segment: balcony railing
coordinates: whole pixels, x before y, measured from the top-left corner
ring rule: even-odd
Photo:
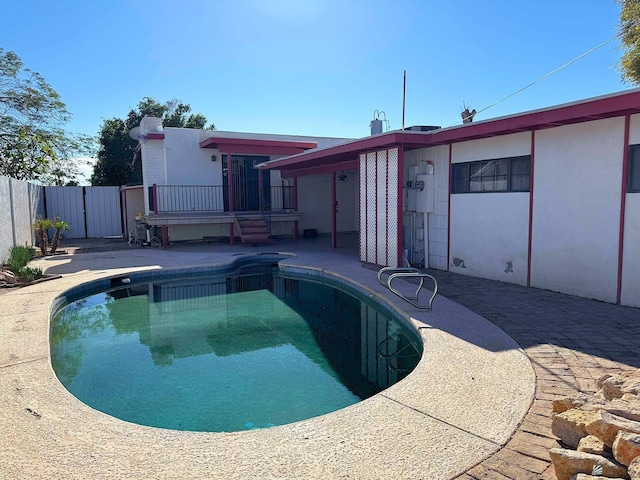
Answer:
[[[150,200],[151,209],[156,213],[199,212],[224,212],[223,186],[198,186],[176,185],[155,185],[149,188]]]
[[[225,212],[225,197],[226,189],[223,185],[205,185],[201,186],[189,185],[153,185],[149,190],[149,198],[150,210],[157,214],[161,213],[214,212]],[[296,191],[294,186],[273,186],[262,192],[263,197],[260,203],[260,211],[266,211],[277,212],[296,211],[297,207]],[[235,206],[242,202],[234,202]],[[240,211],[236,206],[235,211]]]
[[[277,212],[286,211],[297,211],[297,206],[296,191],[294,186],[271,186],[267,191],[269,195],[262,199],[261,206],[261,210],[269,210]]]

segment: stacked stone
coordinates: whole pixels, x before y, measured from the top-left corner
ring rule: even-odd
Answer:
[[[598,392],[592,395],[580,394],[553,402],[552,431],[567,448],[555,448],[550,450],[550,455],[558,480],[586,480],[606,477],[623,479],[640,480],[640,369],[638,371],[616,375],[606,375],[597,380]]]

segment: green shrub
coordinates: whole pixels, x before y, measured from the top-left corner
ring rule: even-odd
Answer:
[[[37,279],[42,278],[43,274],[41,267],[25,267],[20,273],[20,277],[24,277],[29,283]]]
[[[24,246],[12,246],[9,251],[9,269],[14,275],[19,276],[21,272],[32,259],[34,254],[33,250],[31,248]]]

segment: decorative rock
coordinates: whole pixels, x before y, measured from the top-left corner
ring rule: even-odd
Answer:
[[[591,435],[587,435],[580,440],[576,450],[580,452],[587,453],[608,457],[611,455],[611,452],[599,438]]]
[[[596,384],[596,385],[598,389],[602,389],[604,382],[608,379],[612,377],[613,377],[613,375],[609,373],[605,374],[604,374],[597,379]]]
[[[613,442],[613,454],[615,459],[620,463],[628,466],[636,457],[640,456],[640,436],[639,434],[620,431]]]
[[[615,477],[628,478],[627,474],[627,470],[624,466],[600,456],[566,449],[554,448],[549,451],[554,468],[557,480],[571,480],[571,477],[580,473],[590,474],[593,470],[594,465],[600,465],[603,470],[603,476],[608,477]]]
[[[598,393],[602,395],[605,399],[610,400],[614,398],[621,398],[625,393],[635,395],[640,394],[640,374],[638,371],[615,376],[611,376],[603,380],[601,388]]]
[[[611,400],[614,398],[620,398],[623,394],[622,389],[623,381],[614,376],[610,376],[603,381],[600,389],[597,393],[607,400]]]
[[[629,478],[632,480],[640,480],[640,457],[638,457],[632,461],[629,465],[628,470]]]
[[[640,399],[634,395],[628,394],[624,394],[622,398],[616,398],[612,400],[606,405],[601,407],[610,413],[621,417],[640,422]]]
[[[572,396],[557,400],[553,400],[553,413],[562,413],[568,410],[579,408],[588,403],[590,400],[588,396],[579,392],[578,394]]]
[[[607,446],[611,447],[619,430],[640,434],[640,422],[624,418],[610,413],[604,410],[599,410],[595,415],[592,421],[586,425],[586,430],[588,434],[596,436],[602,440]]]
[[[597,412],[591,411],[587,411],[580,409],[572,409],[552,416],[552,433],[558,437],[566,445],[575,449],[583,437],[587,436],[586,426],[597,418]]]
[[[7,284],[16,284],[17,280],[14,274],[11,272],[7,270],[4,270],[0,271],[0,281],[4,281]]]

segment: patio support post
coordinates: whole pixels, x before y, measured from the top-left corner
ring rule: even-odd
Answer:
[[[293,198],[294,204],[293,206],[296,213],[298,212],[298,200],[297,181],[297,177],[293,177],[293,182],[294,194]],[[298,240],[298,220],[294,221],[294,230],[293,234],[295,240]]]
[[[124,222],[125,238],[129,239],[129,225],[128,218],[127,197],[127,190],[121,190],[121,196],[123,207],[124,213],[123,218],[124,216]]]
[[[264,209],[263,198],[264,198],[263,179],[263,171],[260,167],[258,170],[258,175],[259,197],[259,207],[261,213]]]
[[[233,187],[232,156],[231,151],[225,152],[227,159],[227,174],[228,194],[228,198],[229,214],[233,215]],[[234,226],[235,220],[230,223],[230,244],[234,244],[235,242]]]
[[[337,249],[337,212],[338,206],[336,198],[336,172],[331,172],[331,191],[332,213],[332,248]]]
[[[154,182],[153,187],[153,204],[154,214],[157,215],[158,215],[158,203],[157,190],[157,186]]]
[[[536,130],[531,130],[530,151],[529,193],[529,212],[528,235],[527,258],[527,273],[526,286],[531,287],[531,275],[532,253],[533,218],[534,208],[534,187],[535,153],[535,138]]]

